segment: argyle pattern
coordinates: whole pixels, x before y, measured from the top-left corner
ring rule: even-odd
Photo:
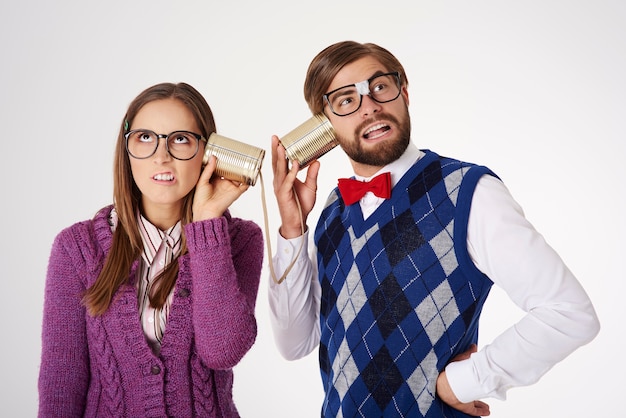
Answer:
[[[318,222],[314,239],[318,249],[318,267],[322,293],[320,318],[321,332],[319,359],[325,394],[322,417],[466,417],[438,400],[435,395],[436,378],[451,358],[477,341],[479,315],[492,283],[471,264],[466,247],[467,220],[472,195],[480,175],[493,173],[484,167],[442,157],[426,150],[426,156],[419,160],[395,186],[390,197],[364,222],[359,205],[345,206],[336,189],[330,196]]]

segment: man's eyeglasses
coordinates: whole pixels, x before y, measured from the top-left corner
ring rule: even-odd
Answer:
[[[332,112],[339,116],[346,116],[356,112],[361,107],[363,95],[367,95],[373,100],[379,103],[384,103],[392,101],[399,97],[401,89],[401,85],[399,72],[392,72],[374,76],[369,79],[354,84],[341,87],[325,94],[323,98],[328,104]]]
[[[162,134],[158,134],[150,130],[142,129],[135,129],[124,134],[126,141],[126,147],[128,154],[137,159],[145,159],[155,154],[158,147],[159,141],[162,138],[166,140],[166,148],[168,153],[174,158],[180,160],[190,160],[197,154],[200,141],[207,141],[202,135],[187,131],[175,131],[167,135]]]

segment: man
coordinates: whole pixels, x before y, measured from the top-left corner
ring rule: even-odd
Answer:
[[[273,261],[273,271],[280,275],[290,267],[284,281],[270,282],[269,295],[273,328],[277,345],[284,358],[297,360],[319,347],[319,360],[325,395],[321,414],[326,417],[347,416],[460,417],[489,415],[489,406],[479,399],[491,397],[504,400],[508,388],[531,384],[574,350],[592,340],[600,330],[595,310],[582,287],[560,258],[531,225],[502,182],[488,168],[437,155],[429,150],[419,150],[410,140],[408,81],[403,67],[390,52],[379,46],[348,41],[331,45],[319,53],[309,66],[304,89],[306,101],[314,114],[323,112],[330,120],[342,149],[350,159],[356,181],[377,183],[375,191],[361,195],[349,189],[344,179],[330,194],[314,232],[316,257],[308,259],[308,231],[301,230],[316,201],[318,161],[308,166],[304,182],[297,178],[298,162],[290,167],[277,137],[271,138],[274,187],[281,218],[277,255]],[[525,317],[476,353],[479,315],[493,283],[503,288],[512,300],[527,313]]]

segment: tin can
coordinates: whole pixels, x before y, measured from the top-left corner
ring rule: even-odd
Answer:
[[[207,164],[211,155],[215,155],[217,159],[217,165],[215,170],[215,174],[230,180],[239,182],[254,186],[260,172],[265,152],[263,149],[229,138],[223,136],[213,132],[209,137],[205,149],[203,160],[203,164]]]

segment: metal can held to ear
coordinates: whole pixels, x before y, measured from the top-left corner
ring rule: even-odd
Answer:
[[[280,141],[286,151],[286,156],[291,162],[298,161],[300,170],[338,145],[333,127],[328,119],[322,112],[315,115],[282,137]]]
[[[256,182],[261,169],[262,163],[265,153],[263,149],[229,138],[219,135],[213,132],[209,137],[206,145],[203,160],[203,165],[207,164],[211,155],[215,155],[217,159],[217,165],[215,170],[215,174],[230,180],[239,182],[254,186]]]

